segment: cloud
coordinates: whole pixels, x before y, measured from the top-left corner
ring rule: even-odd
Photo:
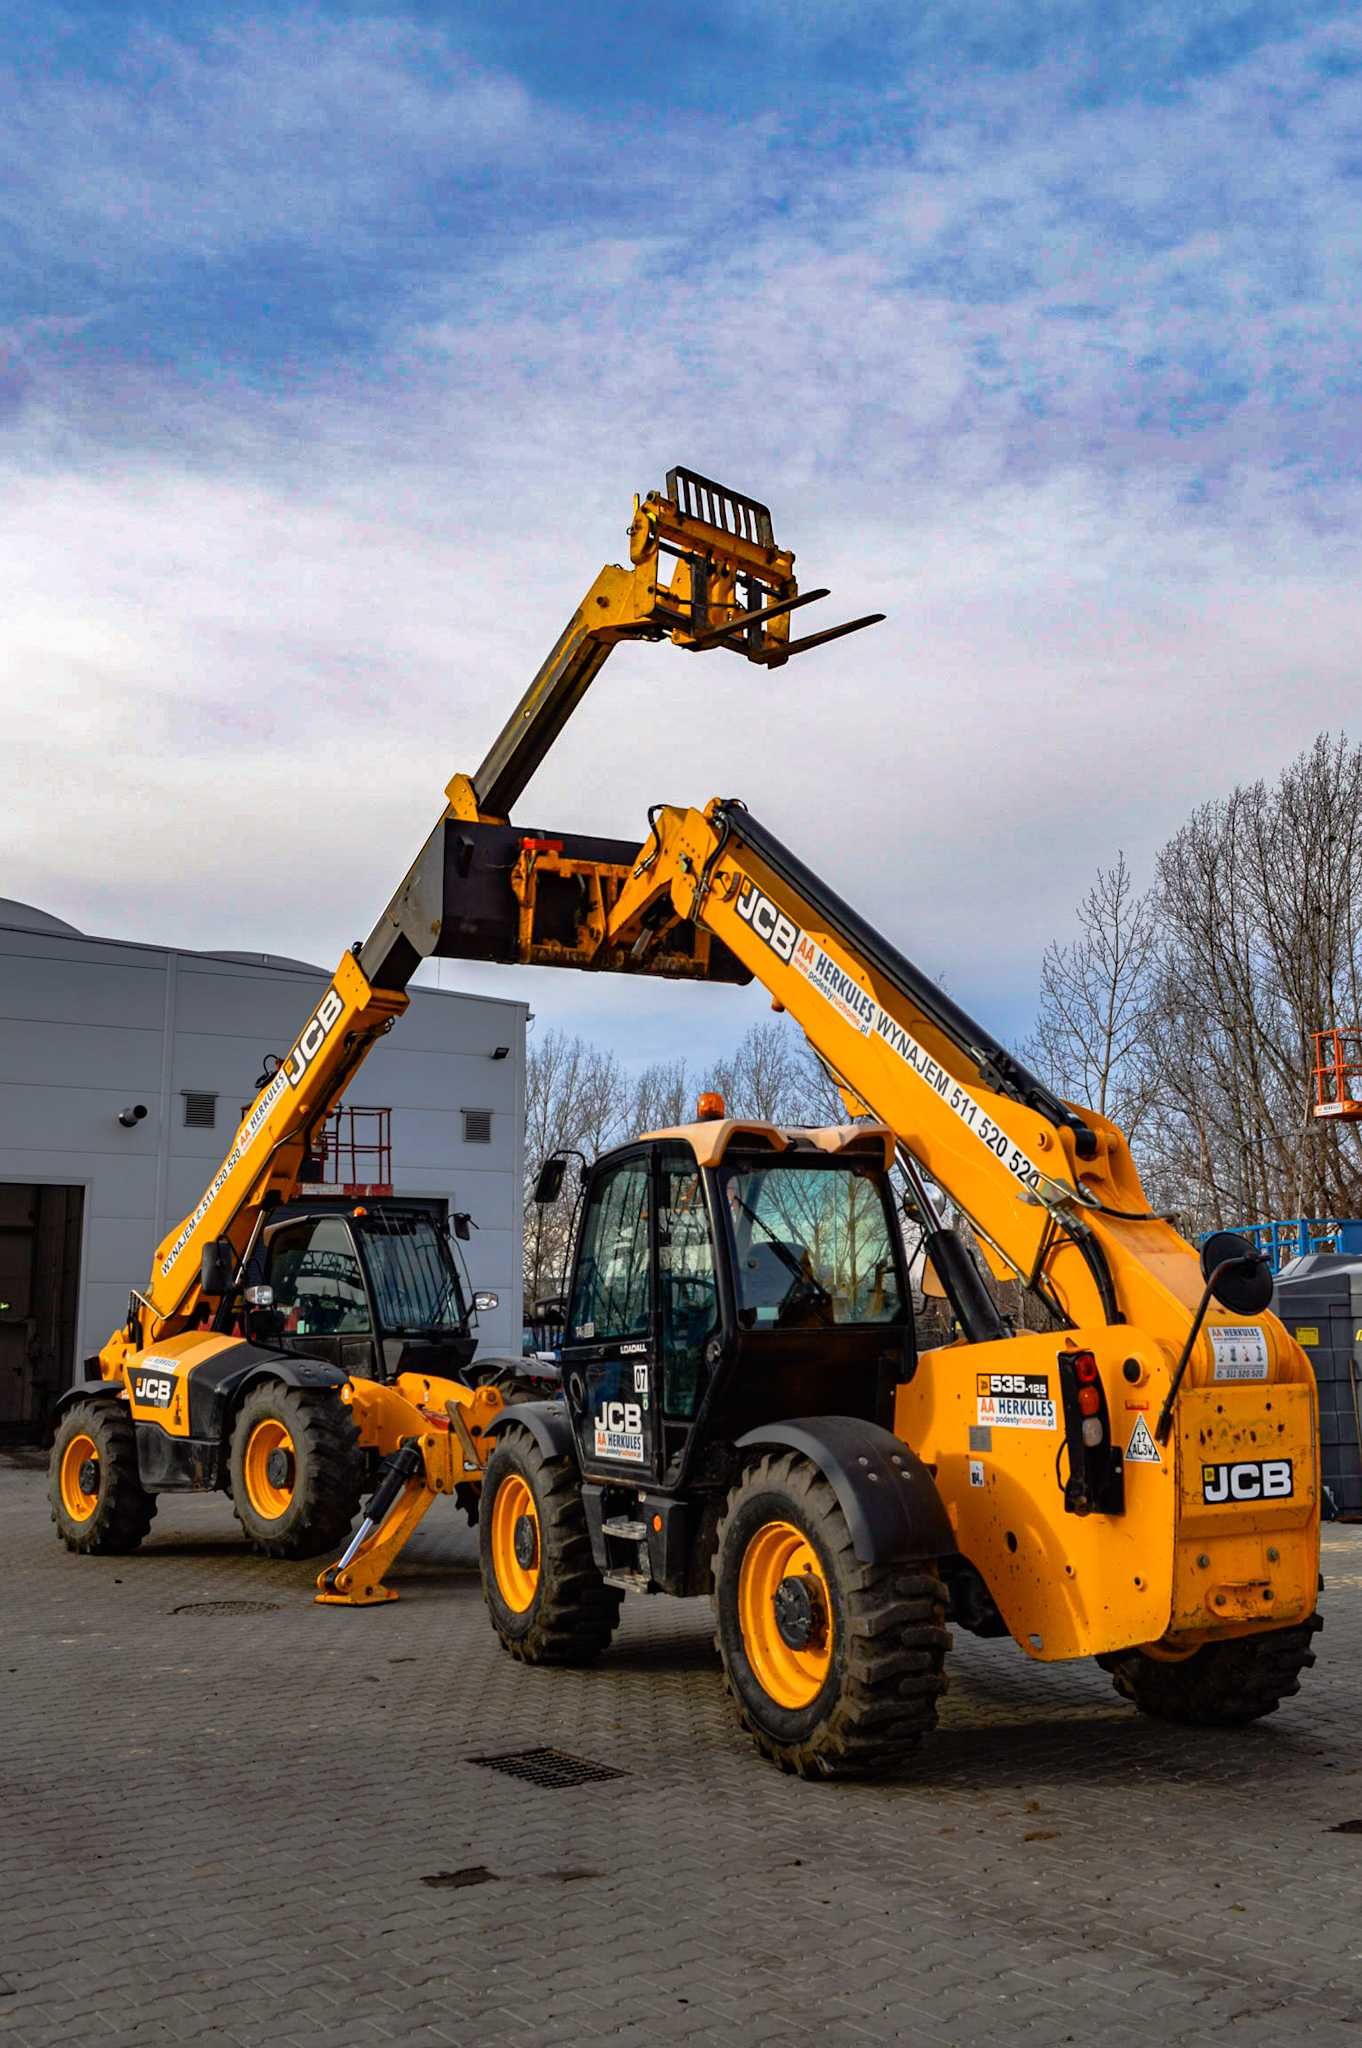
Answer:
[[[918,99],[903,76],[868,80],[859,133],[810,134],[770,109],[722,138],[703,114],[553,123],[518,83],[465,63],[446,40],[397,20],[342,28],[303,16],[221,34],[199,50],[144,38],[122,82],[45,84],[26,133],[54,133],[54,206],[11,191],[11,227],[31,255],[66,235],[82,256],[64,329],[31,323],[9,341],[22,373],[0,462],[9,790],[0,822],[0,893],[29,897],[91,929],[328,958],[369,925],[437,811],[447,776],[475,764],[602,560],[620,557],[630,498],[678,459],[768,497],[809,581],[833,583],[832,616],[883,607],[890,623],[774,676],[652,647],[618,652],[524,805],[533,822],[642,836],[645,803],[735,793],[995,1026],[1022,1025],[1040,949],[1118,845],[1145,862],[1194,801],[1275,765],[1352,708],[1355,628],[1357,275],[1355,94],[1342,64],[1362,43],[1352,24],[1256,50],[1163,100],[1094,107],[1062,65],[968,76]],[[336,331],[305,361],[219,321],[213,357],[180,353],[164,265],[192,254],[248,298],[263,248],[306,250]],[[500,985],[654,1056],[695,1043],[754,999],[605,985],[589,977],[509,976]],[[101,340],[99,306],[141,289],[169,353]],[[142,136],[129,86],[168,80]],[[362,308],[363,345],[343,336],[340,301]],[[180,190],[191,134],[204,176]]]
[[[513,79],[488,75],[466,61],[439,34],[395,17],[334,24],[311,12],[220,25],[197,47],[148,29],[135,29],[111,77],[8,78],[6,120],[0,131],[0,217],[32,256],[52,255],[117,288],[131,259],[141,277],[171,254],[219,263],[246,249],[369,246],[391,228],[393,207],[437,213],[441,195],[470,166],[512,158],[532,140],[529,98]]]

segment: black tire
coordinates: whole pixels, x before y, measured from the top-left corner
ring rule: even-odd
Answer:
[[[1324,1623],[1317,1613],[1300,1625],[1206,1645],[1181,1661],[1160,1660],[1136,1650],[1098,1657],[1098,1663],[1111,1674],[1116,1692],[1149,1716],[1188,1725],[1226,1727],[1246,1725],[1275,1711],[1283,1700],[1299,1693],[1299,1674],[1316,1663],[1310,1640]]]
[[[334,1391],[290,1388],[278,1382],[267,1382],[250,1392],[240,1408],[233,1432],[230,1456],[230,1487],[234,1511],[249,1542],[258,1553],[272,1558],[305,1559],[336,1549],[352,1525],[364,1492],[366,1464],[354,1422]],[[286,1452],[277,1503],[264,1499],[252,1474],[259,1451],[250,1454],[250,1445],[263,1424],[285,1431],[292,1448]]]
[[[605,1583],[594,1563],[575,1463],[568,1457],[547,1458],[528,1431],[522,1428],[503,1432],[485,1470],[478,1520],[482,1585],[488,1610],[503,1647],[515,1658],[533,1664],[583,1665],[606,1650],[619,1620],[622,1591]],[[525,1542],[520,1584],[513,1569],[499,1574],[498,1559],[507,1538],[508,1508],[526,1504],[514,1523],[533,1523],[533,1530],[519,1530]]]
[[[133,1422],[122,1401],[112,1399],[71,1404],[60,1417],[49,1462],[49,1500],[58,1535],[67,1548],[80,1554],[117,1555],[133,1552],[147,1535],[156,1511],[156,1497],[141,1487]],[[88,1514],[72,1514],[63,1497],[63,1469],[66,1465],[68,1486],[80,1484],[80,1500],[94,1502]],[[95,1447],[93,1456],[73,1458],[83,1438]]]
[[[793,1453],[762,1456],[731,1490],[719,1528],[714,1564],[717,1643],[726,1685],[741,1722],[761,1752],[784,1770],[809,1778],[878,1777],[902,1766],[936,1724],[937,1701],[945,1689],[944,1660],[951,1638],[944,1624],[948,1597],[933,1562],[926,1560],[863,1566],[855,1556],[851,1535],[833,1489],[812,1463]],[[761,1651],[744,1640],[740,1593],[744,1563],[761,1533],[778,1524],[794,1526],[818,1560],[822,1581],[812,1607],[817,1625],[811,1647],[827,1659],[827,1676],[807,1703],[786,1704],[768,1692],[752,1661]]]

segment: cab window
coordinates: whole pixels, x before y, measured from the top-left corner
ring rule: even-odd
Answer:
[[[670,1418],[689,1420],[695,1415],[706,1344],[719,1325],[719,1303],[712,1240],[699,1169],[690,1155],[663,1153],[660,1158],[658,1243],[663,1414]]]
[[[320,1218],[285,1227],[272,1237],[269,1248],[267,1279],[274,1291],[274,1307],[283,1317],[283,1328],[288,1335],[313,1336],[369,1333],[371,1320],[361,1269],[347,1225],[339,1218]]]
[[[646,1158],[627,1161],[596,1178],[589,1200],[565,1336],[567,1344],[608,1342],[649,1335],[651,1311],[649,1223],[649,1168]]]
[[[908,1316],[900,1288],[895,1231],[880,1171],[856,1162],[764,1161],[760,1163],[724,1163],[719,1178],[733,1242],[736,1305],[739,1327],[750,1330],[833,1327],[860,1324],[902,1324]]]

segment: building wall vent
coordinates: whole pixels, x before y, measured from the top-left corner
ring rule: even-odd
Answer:
[[[216,1113],[217,1095],[208,1091],[182,1091],[183,1109],[183,1121],[185,1128],[212,1129],[216,1124]]]
[[[471,1144],[490,1144],[492,1136],[492,1123],[493,1111],[486,1109],[469,1109],[465,1108],[462,1112],[464,1142]]]

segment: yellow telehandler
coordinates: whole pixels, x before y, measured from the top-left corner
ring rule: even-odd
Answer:
[[[494,1300],[468,1300],[449,1235],[421,1205],[385,1199],[349,1203],[308,1194],[327,1121],[373,1046],[404,1014],[412,975],[424,956],[466,950],[468,905],[442,920],[446,876],[456,884],[464,855],[457,825],[507,809],[616,643],[671,635],[695,650],[727,644],[737,577],[769,607],[740,650],[762,664],[789,658],[788,616],[806,602],[768,532],[740,573],[725,532],[709,547],[704,524],[658,493],[633,514],[629,568],[603,567],[476,778],[455,777],[446,810],[412,872],[372,933],[349,949],[285,1059],[268,1061],[256,1096],[202,1198],[156,1249],[146,1289],[132,1289],[126,1318],[59,1402],[48,1486],[58,1537],[78,1553],[127,1553],[144,1539],[162,1491],[226,1490],[249,1542],[267,1556],[308,1557],[335,1549],[381,1464],[376,1502],[381,1512],[419,1465],[425,1506],[434,1494],[456,1494],[471,1515],[490,1443],[486,1428],[505,1403],[533,1391],[534,1373],[520,1361],[474,1360],[476,1311]],[[675,973],[743,973],[702,937],[667,963]],[[418,1517],[409,1488],[398,1515],[385,1517],[385,1542],[398,1541]],[[346,1598],[392,1599],[376,1577],[349,1572]],[[583,841],[579,850],[596,859],[608,848]],[[660,571],[675,556],[669,584]]]
[[[947,1619],[1049,1662],[1095,1655],[1144,1712],[1227,1726],[1273,1711],[1312,1661],[1319,1546],[1318,1411],[1309,1360],[1270,1310],[1272,1276],[1247,1240],[1220,1232],[1197,1253],[1147,1201],[1125,1139],[1105,1117],[1062,1101],[735,800],[652,808],[642,847],[511,825],[507,813],[605,657],[584,608],[475,777],[450,783],[450,806],[359,961],[376,982],[417,952],[761,984],[806,1032],[856,1121],[804,1132],[732,1120],[713,1102],[693,1125],[643,1136],[585,1170],[556,1395],[504,1407],[490,1420],[479,1524],[484,1593],[502,1643],[527,1662],[581,1662],[607,1645],[625,1592],[713,1595],[725,1682],[756,1745],[783,1768],[824,1777],[893,1769],[930,1728],[942,1682]],[[630,571],[614,569],[589,603],[694,649],[727,647],[772,666],[831,635],[789,640],[789,614],[802,602],[764,506],[682,470],[635,511]],[[343,1559],[322,1575],[323,1598],[367,1602],[434,1491],[428,1457],[414,1436]],[[956,1318],[954,1342],[917,1352],[892,1172]],[[966,1242],[938,1213],[942,1195],[961,1212],[993,1273],[1019,1280],[1051,1328],[1020,1333],[1001,1317]],[[565,1162],[549,1160],[539,1194],[555,1197]],[[676,560],[670,585],[657,582],[659,551]]]

